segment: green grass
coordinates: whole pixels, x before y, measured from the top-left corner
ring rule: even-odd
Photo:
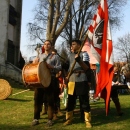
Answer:
[[[5,100],[0,100],[0,130],[42,130],[47,129],[45,125],[47,121],[47,115],[42,115],[40,120],[40,124],[36,126],[31,126],[31,124],[33,117],[33,105],[34,101],[33,100],[33,96],[34,92],[32,91],[28,91],[17,95],[11,95]],[[95,130],[129,130],[130,128],[130,95],[126,94],[124,95],[119,95],[120,100],[122,108],[123,113],[125,114],[121,117],[116,117],[116,110],[114,105],[112,101],[111,100],[111,105],[109,115],[107,116],[105,115],[104,102],[102,99],[100,101],[96,102],[90,102],[91,108],[92,118],[92,122],[93,128],[90,129]],[[61,110],[64,114],[64,115],[60,117],[59,115],[58,119],[54,121],[54,125],[49,129],[58,130],[75,130],[80,129],[85,130],[85,123],[80,120],[79,117],[79,112],[78,105],[74,113],[74,117],[73,124],[65,127],[63,125],[64,121],[63,120],[65,117],[65,111]],[[13,90],[12,94],[22,91],[26,89],[25,87],[10,81],[11,87],[12,85]],[[62,109],[65,109],[61,101],[61,103]]]

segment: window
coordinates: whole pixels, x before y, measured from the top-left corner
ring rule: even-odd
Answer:
[[[10,4],[9,11],[9,23],[14,26],[15,26],[17,21],[16,22],[17,12],[16,13],[15,8],[11,5]]]
[[[15,46],[13,45],[13,41],[9,40],[8,39],[8,44],[7,57],[7,61],[13,64],[14,64],[15,52]]]

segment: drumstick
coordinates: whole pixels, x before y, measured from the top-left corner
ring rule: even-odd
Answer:
[[[13,94],[12,95],[12,96],[25,92],[31,90],[29,89],[23,91]]]

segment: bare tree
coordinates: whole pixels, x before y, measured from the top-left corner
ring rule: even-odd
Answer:
[[[68,23],[66,27],[64,29],[61,35],[65,40],[70,41],[72,40],[72,38],[82,39],[86,33],[92,19],[94,13],[95,13],[100,0],[82,0],[75,0],[72,5],[71,8],[69,16],[71,18],[73,15],[73,19],[70,21],[68,21]],[[123,16],[120,13],[121,8],[127,3],[127,0],[108,0],[109,16],[109,18],[112,29],[116,29],[121,25],[121,21]],[[77,13],[76,14],[77,9],[79,9]],[[69,41],[68,43],[70,43]]]
[[[54,45],[58,37],[61,36],[64,41],[69,41],[73,38],[75,37],[79,39],[80,37],[80,39],[84,36],[91,21],[92,17],[96,10],[100,0],[38,0],[38,2],[34,10],[34,19],[33,21],[28,23],[28,31],[30,39],[31,40],[39,39],[42,43],[45,39],[51,40]],[[113,26],[118,26],[121,20],[121,15],[119,15],[119,11],[122,6],[128,1],[126,0],[108,0],[109,5],[110,17],[110,21]]]
[[[98,3],[100,3],[96,0],[82,0],[78,1],[80,0],[75,0],[72,5],[71,8],[69,15],[69,20],[67,25],[64,29],[61,35],[60,36],[66,40],[66,41],[71,41],[73,37],[74,38],[80,39],[86,34],[89,23],[90,24],[92,17],[93,13],[95,12],[95,8]],[[67,42],[69,43],[71,42]]]
[[[130,33],[126,34],[123,36],[119,38],[118,39],[117,44],[116,42],[114,46],[115,52],[114,51],[115,59],[119,59],[120,61],[125,60],[126,62],[130,62]]]
[[[119,26],[120,28],[122,21],[123,23],[123,8],[125,8],[125,4],[126,5],[128,0],[108,0],[109,15],[109,18],[112,29],[119,29]]]
[[[68,21],[69,11],[71,6],[73,2],[73,0],[38,0],[38,3],[35,9],[35,14],[34,21],[32,23],[28,23],[28,31],[30,35],[31,40],[37,39],[37,38],[41,40],[43,43],[44,39],[46,39],[51,40],[54,45],[55,43],[55,42],[58,37],[66,25]],[[61,20],[61,15],[62,17],[62,23]]]

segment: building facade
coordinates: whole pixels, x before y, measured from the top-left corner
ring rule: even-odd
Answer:
[[[18,62],[20,57],[20,43],[21,27],[22,9],[22,0],[1,0],[0,3],[0,63],[1,65],[5,65],[6,62],[8,62],[14,65],[14,66],[18,66]]]

